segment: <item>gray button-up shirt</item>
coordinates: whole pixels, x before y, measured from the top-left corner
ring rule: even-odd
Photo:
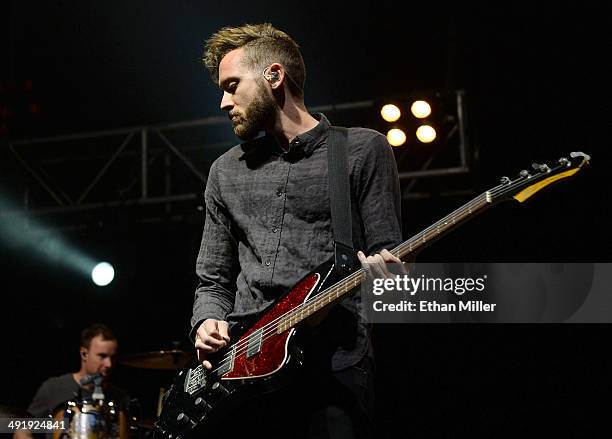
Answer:
[[[234,321],[262,310],[320,264],[332,258],[334,251],[329,199],[329,184],[326,141],[330,124],[324,114],[313,115],[321,121],[315,128],[294,138],[287,152],[283,151],[273,137],[267,136],[233,147],[212,164],[205,192],[206,216],[201,246],[196,266],[199,284],[196,290],[192,321],[192,337],[202,321],[209,318]],[[368,254],[395,247],[401,242],[399,181],[393,153],[385,137],[376,131],[363,128],[348,128],[348,147],[354,248]],[[334,310],[326,320],[323,338],[332,344],[332,369],[337,370],[356,364],[370,348],[367,326],[359,317],[361,302],[359,294],[342,300],[341,305],[354,317],[355,325],[342,322],[341,312]]]

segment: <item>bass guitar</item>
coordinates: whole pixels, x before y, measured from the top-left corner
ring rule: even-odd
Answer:
[[[168,439],[181,439],[192,434],[202,435],[211,424],[220,420],[246,400],[262,393],[273,391],[284,384],[294,369],[299,368],[303,362],[302,350],[296,332],[305,320],[324,310],[350,293],[366,278],[363,269],[358,269],[346,275],[340,275],[331,259],[306,276],[291,289],[251,321],[231,330],[233,335],[238,334],[237,340],[211,358],[212,368],[208,371],[196,360],[180,371],[174,382],[163,398],[161,415],[155,424],[156,436]],[[483,193],[390,251],[401,259],[420,250],[443,235],[496,203],[507,200],[523,202],[545,187],[574,175],[589,162],[590,156],[581,152],[572,152],[569,158],[561,158],[552,168],[545,164],[532,164],[533,171],[522,170],[516,179],[502,178],[500,184]]]

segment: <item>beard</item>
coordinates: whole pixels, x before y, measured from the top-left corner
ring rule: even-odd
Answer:
[[[275,100],[263,89],[260,89],[260,93],[248,104],[243,114],[239,112],[230,112],[229,116],[232,118],[232,122],[234,126],[234,133],[242,140],[251,140],[258,134],[273,117],[277,108]],[[233,122],[233,117],[236,117],[237,123]]]

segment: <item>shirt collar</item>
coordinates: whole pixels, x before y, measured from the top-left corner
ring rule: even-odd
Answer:
[[[315,113],[311,115],[320,122],[315,127],[310,130],[300,134],[293,139],[289,145],[289,151],[292,151],[295,147],[301,149],[306,157],[311,156],[314,151],[325,141],[330,125],[329,121],[323,113]]]
[[[303,157],[310,157],[316,149],[325,142],[330,125],[329,121],[323,113],[313,113],[312,116],[320,122],[310,130],[300,134],[293,139],[289,145],[289,149],[286,153],[288,158],[293,161],[296,161]],[[266,134],[266,135],[244,143],[240,145],[244,152],[240,160],[263,160],[265,155],[271,153],[275,149],[280,152],[282,150],[273,136]],[[268,148],[263,146],[268,144]],[[270,149],[273,144],[274,146]]]

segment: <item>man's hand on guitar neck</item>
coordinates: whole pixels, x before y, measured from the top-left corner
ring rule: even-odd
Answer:
[[[402,264],[401,260],[385,248],[381,252],[367,257],[365,255],[362,251],[358,251],[357,254],[359,260],[366,274],[370,279],[379,278],[390,278],[395,276],[391,273],[390,273],[386,265],[388,263],[397,263]],[[403,273],[403,265],[401,265]]]
[[[197,330],[195,340],[195,344],[198,359],[206,369],[212,369],[212,364],[205,358],[211,354],[226,346],[230,339],[228,332],[228,323],[225,321],[210,319],[204,320]]]

